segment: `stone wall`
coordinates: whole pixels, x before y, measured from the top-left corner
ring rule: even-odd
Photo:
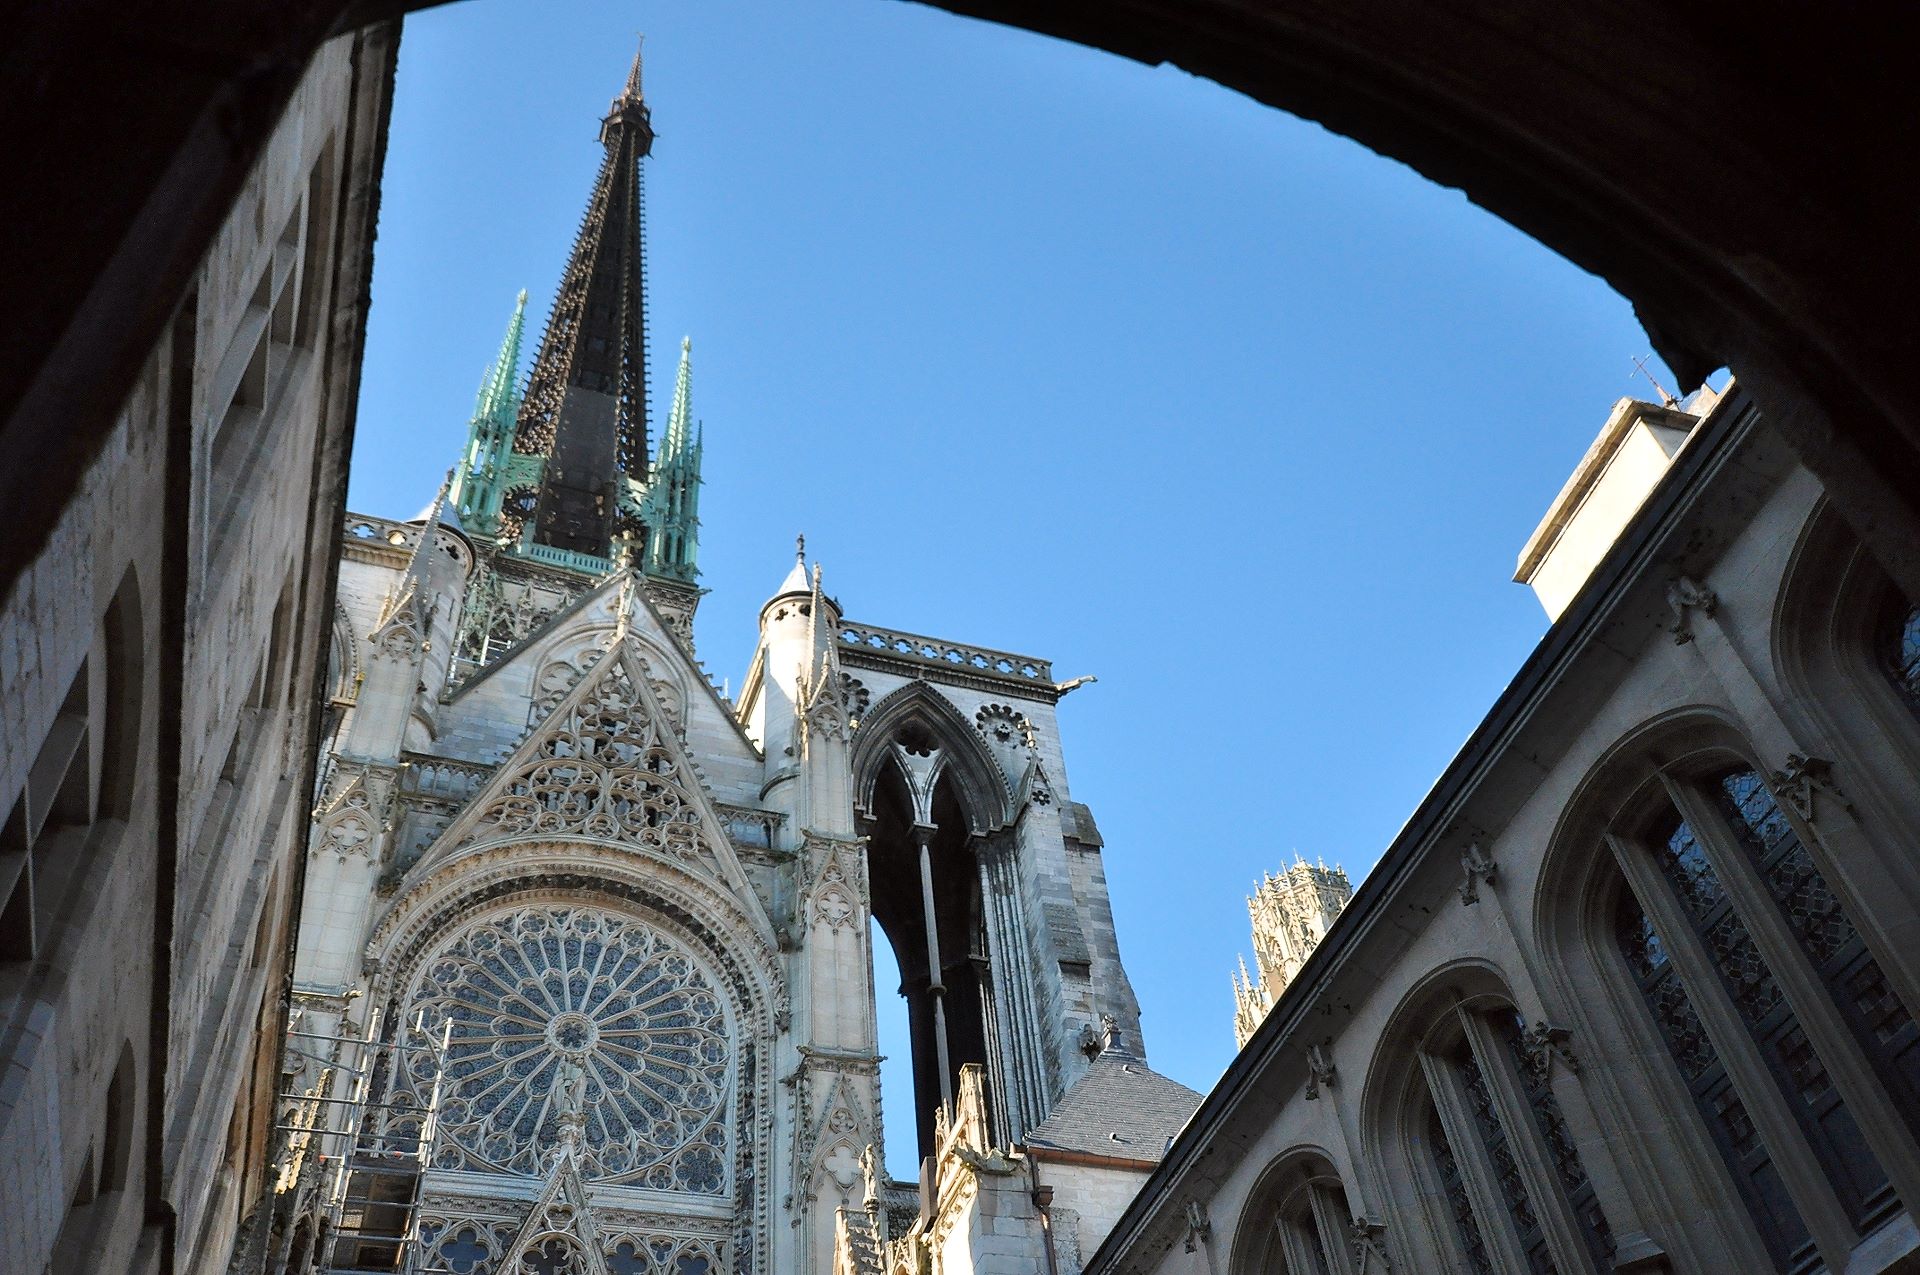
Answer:
[[[282,1026],[281,994],[312,765],[320,664],[331,619],[331,527],[337,516],[362,334],[373,199],[394,45],[383,27],[323,45],[126,403],[110,439],[31,566],[0,608],[0,1008],[0,1271],[225,1270],[248,1201],[264,1177]]]
[[[1920,889],[1908,850],[1920,818],[1920,698],[1906,703],[1886,661],[1911,606],[1834,516],[1816,479],[1799,467],[1736,387],[1419,809],[1175,1145],[1089,1270],[1187,1272],[1202,1253],[1216,1272],[1266,1272],[1312,1239],[1356,1253],[1355,1270],[1466,1270],[1469,1237],[1498,1269],[1519,1269],[1547,1254],[1563,1269],[1589,1268],[1599,1246],[1620,1269],[1700,1272],[1785,1265],[1763,1231],[1781,1216],[1806,1225],[1800,1251],[1836,1270],[1901,1270],[1920,1253],[1920,1229],[1900,1206],[1843,1205],[1852,1179],[1832,1176],[1794,1105],[1813,1096],[1859,1122],[1845,1155],[1905,1200],[1920,1186],[1920,1154],[1902,1081],[1847,1018],[1868,985],[1891,1023],[1908,1023],[1920,997],[1914,933]],[[1755,772],[1773,836],[1792,836],[1801,912],[1777,907],[1713,796],[1720,773]],[[1660,865],[1681,816],[1710,865],[1711,898],[1735,905],[1754,955],[1722,925],[1702,937]],[[1714,970],[1743,972],[1740,995],[1779,1013],[1820,1063],[1783,1089]],[[1815,966],[1795,936],[1801,914],[1822,916],[1819,943],[1860,944],[1852,983]],[[1741,1154],[1779,1186],[1763,1201],[1720,1151],[1726,1130],[1739,1130]],[[1626,907],[1642,908],[1662,947],[1645,973],[1629,962],[1639,930]],[[1640,987],[1671,968],[1691,1008]]]

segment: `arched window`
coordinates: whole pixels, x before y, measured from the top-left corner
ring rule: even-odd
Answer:
[[[1353,1211],[1337,1171],[1329,1159],[1317,1149],[1300,1148],[1281,1157],[1265,1171],[1248,1198],[1236,1231],[1231,1269],[1237,1275],[1351,1275],[1358,1265],[1353,1255]]]
[[[1512,1269],[1550,1275],[1581,1271],[1611,1272],[1616,1245],[1551,1087],[1545,1046],[1528,1038],[1523,1019],[1510,1005],[1484,1002],[1456,1007],[1429,1034],[1421,1055],[1431,1101],[1426,1123],[1427,1155],[1449,1214],[1459,1254],[1477,1275]]]
[[[1613,932],[1627,968],[1769,1251],[1782,1269],[1809,1269],[1822,1260],[1805,1217],[1806,1201],[1795,1202],[1779,1163],[1784,1154],[1812,1160],[1857,1234],[1864,1235],[1897,1210],[1900,1203],[1854,1107],[1863,1096],[1870,1104],[1869,1120],[1898,1111],[1920,1121],[1920,1032],[1811,856],[1799,828],[1754,769],[1725,764],[1663,777],[1667,800],[1656,801],[1636,834],[1608,837],[1628,883],[1616,900]],[[1844,1091],[1828,1066],[1837,1051],[1857,1050],[1883,1088]],[[1817,1020],[1843,1022],[1844,1035],[1814,1037],[1802,1021],[1810,997],[1830,1001]],[[1757,1118],[1763,1102],[1786,1119],[1772,1126]],[[1744,1069],[1722,1062],[1731,1055],[1747,1060]]]
[[[1318,1174],[1300,1185],[1292,1194],[1281,1201],[1275,1224],[1285,1275],[1344,1275],[1351,1267],[1346,1251],[1350,1212],[1344,1190],[1335,1178]]]

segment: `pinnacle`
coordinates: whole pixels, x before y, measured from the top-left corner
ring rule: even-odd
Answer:
[[[644,44],[644,36],[641,36],[621,97],[622,99],[641,100],[643,96],[642,85],[642,75]]]

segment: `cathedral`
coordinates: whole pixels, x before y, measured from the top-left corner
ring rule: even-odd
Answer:
[[[1601,75],[1514,76],[1515,65],[1597,69],[1594,32],[1646,25],[1602,6],[1546,36],[1396,3],[1354,5],[1305,59],[1275,41],[1287,8],[1252,9],[1171,56],[1204,73],[1207,41],[1234,52],[1222,82],[1401,108],[1420,128],[1371,131],[1321,102],[1307,112],[1450,181],[1627,293],[1670,366],[1741,371],[1724,390],[1619,403],[1521,551],[1514,579],[1537,593],[1551,626],[1364,879],[1297,861],[1250,898],[1255,972],[1235,980],[1236,1057],[1205,1099],[1151,1070],[1113,926],[1099,829],[1070,791],[1047,661],[849,619],[818,564],[770,550],[755,658],[732,698],[696,658],[702,440],[685,341],[657,436],[650,394],[640,171],[655,139],[637,64],[599,125],[606,158],[526,377],[523,296],[444,482],[410,521],[340,514],[400,23],[333,3],[259,22],[79,6],[22,25],[19,118],[37,194],[18,219],[23,321],[5,374],[10,526],[0,566],[0,1273],[551,1275],[1534,1275],[1920,1271],[1920,589],[1913,402],[1887,300],[1913,261],[1908,224],[1828,170],[1781,167],[1782,156],[1865,159],[1894,149],[1827,84],[1890,83],[1784,23],[1725,33],[1676,133],[1671,99]],[[913,1112],[882,1121],[874,1005],[897,992],[909,1012]],[[1130,50],[1169,47],[1151,5],[1057,33]],[[1791,41],[1815,98],[1761,74]],[[917,1181],[887,1175],[884,1129],[913,1142]],[[1526,138],[1507,176],[1476,165],[1505,153],[1503,111]],[[900,986],[876,986],[874,935],[890,949]],[[1686,198],[1624,178],[1687,173]],[[101,150],[103,120],[137,143]]]
[[[693,410],[691,342],[682,341],[663,431],[651,431],[640,172],[655,137],[638,61],[599,127],[605,156],[529,373],[520,379],[525,293],[478,397],[458,463],[427,511],[409,523],[349,514],[342,539],[323,749],[296,957],[271,1269],[704,1275],[916,1268],[922,1252],[942,1271],[1078,1269],[1200,1098],[1149,1069],[1107,897],[1099,829],[1069,788],[1056,707],[1069,690],[1045,660],[851,620],[802,546],[758,613],[758,650],[735,699],[722,694],[695,654],[702,435]],[[874,1005],[897,990],[909,1010],[914,1111],[890,1127],[915,1139],[923,1180],[899,1184],[885,1176]],[[874,933],[891,946],[903,984],[876,988]]]

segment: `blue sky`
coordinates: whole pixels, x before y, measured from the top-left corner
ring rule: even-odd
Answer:
[[[358,511],[406,517],[425,504],[460,445],[476,388],[521,287],[529,289],[529,346],[543,321],[600,156],[595,129],[644,29],[657,144],[646,174],[654,403],[667,401],[680,336],[693,337],[695,414],[707,425],[698,642],[708,668],[737,685],[751,655],[757,608],[785,573],[799,531],[852,618],[1051,658],[1058,676],[1099,675],[1060,706],[1072,790],[1099,818],[1119,932],[1155,1067],[1204,1091],[1232,1057],[1230,971],[1249,943],[1244,898],[1263,872],[1303,854],[1364,874],[1546,628],[1538,604],[1510,578],[1519,549],[1619,396],[1651,392],[1629,375],[1648,345],[1627,304],[1601,282],[1397,163],[1192,76],[891,0],[703,0],[699,5],[493,2],[411,16],[403,39],[349,504]],[[908,1098],[889,1068],[892,1167],[911,1167]]]

